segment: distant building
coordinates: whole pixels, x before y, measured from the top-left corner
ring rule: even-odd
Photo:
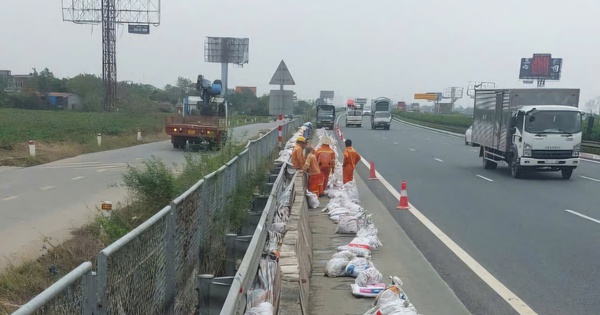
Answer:
[[[59,109],[76,110],[81,108],[81,101],[80,97],[74,94],[70,93],[66,93],[50,92],[47,96],[48,103],[49,103],[51,108],[55,109]]]
[[[33,77],[30,75],[13,75],[10,70],[0,70],[0,77],[2,77],[5,83],[4,89],[8,91],[19,91],[23,88],[27,81]]]
[[[235,93],[241,94],[242,93],[245,91],[249,91],[252,92],[255,97],[257,94],[257,88],[255,87],[240,86],[236,86],[235,91]]]

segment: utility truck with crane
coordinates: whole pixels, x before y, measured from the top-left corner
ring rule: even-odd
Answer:
[[[525,172],[545,172],[560,171],[563,178],[568,180],[579,165],[582,136],[582,121],[584,113],[578,109],[580,89],[536,88],[532,89],[488,89],[474,90],[474,110],[471,142],[480,146],[479,154],[485,169],[495,169],[499,163],[507,163],[514,178],[521,178]]]
[[[183,99],[183,108],[180,116],[174,116],[166,117],[165,129],[167,134],[171,136],[171,141],[174,148],[184,148],[189,145],[190,148],[219,149],[225,144],[227,138],[228,126],[228,114],[227,103],[221,93],[222,85],[220,80],[216,80],[212,83],[199,74],[196,85],[196,89],[200,92],[201,96],[189,96]]]

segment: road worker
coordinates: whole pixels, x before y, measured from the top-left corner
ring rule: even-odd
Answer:
[[[331,141],[329,137],[324,137],[322,141],[322,146],[317,150],[316,155],[317,160],[322,175],[323,181],[320,192],[319,193],[319,197],[324,196],[324,191],[328,186],[329,181],[329,177],[331,173],[335,167],[335,152],[330,148]]]
[[[294,148],[291,155],[291,160],[292,164],[296,170],[302,169],[304,166],[306,161],[303,153],[304,149],[307,145],[306,140],[303,136],[298,136],[295,147]]]
[[[306,157],[306,161],[303,170],[308,173],[309,177],[308,186],[308,190],[318,196],[319,196],[323,182],[321,171],[318,164],[314,149],[311,145],[306,148],[307,153]]]
[[[353,180],[353,173],[355,169],[356,165],[361,159],[360,155],[356,152],[352,146],[352,141],[346,138],[345,143],[346,148],[344,152],[343,167],[343,185]]]

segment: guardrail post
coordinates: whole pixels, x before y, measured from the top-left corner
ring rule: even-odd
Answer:
[[[198,300],[199,306],[198,304],[199,315],[210,315],[210,299],[211,301],[210,290],[211,284],[214,278],[214,275],[208,274],[202,274],[197,277],[198,296]]]
[[[175,239],[177,216],[177,205],[172,202],[171,209],[166,218],[165,245],[165,260],[166,264],[165,273],[165,301],[167,305],[166,314],[174,314],[175,310],[175,284],[176,272],[175,264],[176,260]]]
[[[227,256],[225,265],[226,275],[231,276],[235,275],[236,269],[235,270],[236,264],[236,248],[237,234],[230,233],[226,235],[226,256]]]
[[[83,310],[83,314],[98,314],[97,309],[97,298],[98,300],[97,292],[97,275],[95,271],[91,271],[84,276],[83,275],[82,281],[83,281],[82,285],[84,292],[82,292],[84,299]]]
[[[104,315],[108,314],[108,299],[106,295],[108,288],[108,257],[102,252],[98,253],[97,269],[98,271],[96,280],[97,284],[97,294],[98,294],[96,306],[99,315]]]

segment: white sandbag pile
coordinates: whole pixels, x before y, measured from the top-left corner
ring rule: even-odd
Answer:
[[[277,199],[276,212],[273,217],[273,221],[267,228],[267,239],[263,250],[264,255],[260,260],[257,274],[251,289],[247,291],[246,296],[247,299],[245,315],[271,315],[275,314],[274,303],[274,292],[275,280],[279,271],[279,247],[282,242],[286,232],[286,225],[289,219],[291,212],[291,207],[289,200],[293,183],[289,184]],[[298,136],[302,135],[307,127],[302,126],[296,132],[286,143],[285,147],[279,153],[279,157],[276,161],[287,163],[290,161],[292,151]]]
[[[357,235],[348,245],[339,246],[328,262],[325,269],[325,277],[355,277],[355,283],[350,286],[351,293],[358,297],[367,297],[376,298],[374,307],[367,314],[387,315],[392,314],[407,314],[416,315],[416,311],[400,288],[401,280],[395,276],[391,285],[383,284],[383,275],[377,269],[371,260],[372,252],[381,248],[382,244],[378,238],[378,231],[371,219],[371,215],[361,206],[357,186],[354,180],[343,185],[341,158],[337,149],[337,141],[331,141],[331,146],[336,154],[336,165],[325,192],[330,199],[328,204],[322,211],[328,214],[330,219],[337,224],[335,233]],[[320,142],[315,148],[320,148],[323,137],[330,137],[323,128],[316,131]]]

